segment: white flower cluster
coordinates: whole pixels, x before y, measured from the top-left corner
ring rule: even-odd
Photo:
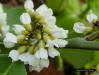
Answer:
[[[0,30],[2,33],[0,34],[4,36],[8,33],[9,29],[9,26],[7,26],[7,21],[6,23],[7,15],[3,10],[3,6],[4,5],[0,4]]]
[[[15,34],[10,33],[8,32],[5,36],[4,40],[3,41],[6,48],[11,48],[15,46],[17,44],[19,47],[16,49],[11,50],[9,54],[9,57],[13,59],[11,60],[14,61],[14,62],[20,60],[26,64],[29,64],[31,72],[33,70],[40,72],[43,68],[47,68],[49,65],[49,57],[53,58],[60,55],[59,51],[56,50],[55,47],[59,48],[62,47],[67,47],[65,46],[69,43],[67,42],[69,41],[63,40],[68,37],[68,30],[64,30],[63,28],[59,28],[56,24],[56,18],[57,17],[53,16],[53,12],[52,9],[48,8],[45,4],[41,5],[40,7],[35,10],[34,9],[34,5],[32,1],[33,0],[26,0],[24,6],[26,12],[24,13],[20,16],[20,20],[22,24],[23,25],[15,24],[13,25],[13,29],[15,33]]]
[[[80,33],[82,33],[88,30],[89,28],[86,27],[83,23],[79,22],[78,22],[76,23],[75,23],[73,28],[75,32]],[[95,14],[91,13],[89,14],[88,14],[86,18],[87,18],[88,22],[92,24],[92,23],[96,22],[96,21],[98,18]]]

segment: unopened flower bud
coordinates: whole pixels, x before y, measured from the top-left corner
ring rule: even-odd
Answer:
[[[30,14],[31,17],[34,12],[34,9],[29,10],[31,9],[27,9],[26,12]]]
[[[32,0],[26,0],[24,6],[24,7],[27,11],[28,9],[31,10],[34,8],[34,2],[33,4]]]
[[[51,38],[49,37],[48,34],[45,33],[43,36],[45,42],[49,39]]]
[[[29,23],[28,25],[25,25],[26,30],[31,31],[32,31],[32,27]]]
[[[40,24],[45,25],[46,24],[44,19],[40,19],[39,22]]]
[[[25,29],[22,25],[16,24],[13,25],[13,30],[14,30],[16,34],[22,34],[22,31],[26,30]]]
[[[33,54],[34,52],[34,45],[32,45],[28,50],[30,54]]]
[[[18,40],[19,43],[23,41],[25,39],[25,35],[19,35],[17,36]]]
[[[98,19],[98,17],[94,14],[92,13],[87,15],[87,19],[89,23],[92,23]]]
[[[50,29],[48,27],[44,26],[43,29],[44,32],[48,34],[51,34]]]
[[[90,27],[86,27],[85,33],[86,32],[91,32],[93,29]]]
[[[86,29],[85,25],[83,23],[79,22],[75,23],[73,28],[75,32],[79,33],[83,33]]]
[[[29,32],[25,30],[23,31],[22,32],[23,35],[27,35]]]
[[[38,45],[39,48],[46,46],[45,45],[44,41],[42,40],[41,39]]]
[[[22,46],[18,48],[19,53],[24,53],[26,49],[26,46]]]
[[[41,34],[39,33],[37,33],[37,39],[41,40],[39,39],[41,39]]]
[[[25,25],[32,23],[31,22],[31,18],[29,14],[27,13],[23,13],[20,17],[20,21]]]

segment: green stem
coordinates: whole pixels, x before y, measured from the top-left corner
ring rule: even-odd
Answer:
[[[86,40],[90,41],[95,40],[98,36],[99,38],[99,32],[95,32],[97,31],[93,32],[85,37]]]
[[[99,42],[89,41],[87,41],[83,38],[75,38],[68,40],[69,44],[64,48],[69,48],[78,49],[82,49],[95,50],[99,50]]]
[[[58,71],[63,72],[64,70],[64,65],[63,67],[64,63],[63,65],[63,60],[61,56],[57,56],[55,59],[56,67]]]

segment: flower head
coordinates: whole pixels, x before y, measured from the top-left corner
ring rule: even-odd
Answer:
[[[13,61],[18,61],[19,59],[19,57],[20,53],[16,50],[11,50],[9,54],[9,57],[11,57]]]
[[[35,53],[35,57],[43,59],[48,59],[48,57],[47,50],[43,48],[39,48],[41,49],[39,50]]]
[[[26,29],[21,25],[16,24],[14,25],[13,26],[13,30],[14,30],[16,34],[22,34],[22,30],[23,31]]]
[[[93,23],[93,21],[98,19],[98,17],[94,14],[92,13],[87,15],[87,19],[89,23]]]
[[[29,9],[33,9],[34,7],[34,2],[33,4],[32,0],[26,0],[24,6],[24,7],[26,10]]]
[[[3,41],[4,44],[6,48],[9,48],[14,47],[14,46],[17,42],[17,37],[11,33],[7,33]]]
[[[79,22],[75,23],[73,28],[75,32],[79,33],[83,33],[86,29],[85,25],[83,23]]]
[[[13,30],[14,28],[14,30],[17,35],[18,40],[17,40],[18,42],[15,41],[14,44],[17,43],[18,45],[22,44],[21,45],[26,47],[26,51],[25,51],[22,49],[18,49],[20,53],[19,58],[17,58],[26,64],[27,64],[31,67],[29,67],[31,71],[34,70],[38,72],[39,72],[44,68],[49,66],[49,58],[47,57],[55,58],[53,57],[60,56],[60,53],[53,47],[58,47],[56,48],[63,47],[64,47],[69,43],[65,40],[64,39],[68,37],[68,30],[64,30],[64,29],[57,26],[56,23],[56,18],[57,17],[53,16],[53,12],[52,9],[49,8],[44,4],[39,7],[35,10],[36,9],[32,9],[34,8],[34,3],[33,5],[32,0],[26,0],[24,7],[26,9],[26,13],[24,13],[20,16],[20,20],[23,26],[19,25],[14,25]],[[7,41],[5,41],[5,40],[7,37],[5,39],[4,38],[4,42],[8,42]],[[9,41],[12,42],[12,39],[8,41],[9,44]],[[32,13],[30,12],[33,11]],[[14,43],[12,43],[10,43],[12,44]]]
[[[29,14],[27,13],[23,13],[20,17],[20,21],[25,25],[27,25],[31,23],[31,18]]]
[[[60,56],[59,50],[58,52],[55,48],[49,48],[48,51],[49,56],[52,58],[57,57],[55,56]]]
[[[2,34],[5,36],[9,31],[10,27],[7,25],[3,25],[1,28]]]

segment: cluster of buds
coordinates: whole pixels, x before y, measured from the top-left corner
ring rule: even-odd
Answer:
[[[61,47],[65,47],[68,43],[69,42],[64,39],[68,37],[68,30],[64,30],[63,28],[58,28],[60,27],[56,26],[56,19],[54,15],[53,17],[53,11],[44,4],[39,7],[35,10],[34,9],[34,5],[32,1],[33,0],[26,0],[24,6],[26,12],[25,12],[20,16],[20,20],[22,24],[21,25],[17,24],[14,24],[13,27],[14,33],[7,32],[3,41],[5,47],[8,48],[12,48],[14,49],[10,51],[9,56],[12,60],[14,62],[19,60],[23,62],[25,63],[23,64],[28,64],[29,66],[30,71],[34,70],[38,72],[40,72],[43,68],[47,68],[49,65],[49,57],[54,58],[56,56],[60,56],[59,50],[58,52],[55,48],[55,47],[59,48]]]
[[[86,16],[88,17],[86,17],[90,25],[88,27],[83,24],[84,23],[79,22],[75,23],[73,28],[75,32],[80,33],[84,33],[85,32],[89,33],[90,32],[95,31],[96,26],[98,26],[98,21],[97,20],[98,18],[95,14],[91,13]]]

